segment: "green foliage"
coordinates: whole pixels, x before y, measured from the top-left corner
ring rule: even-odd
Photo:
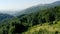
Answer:
[[[57,21],[60,21],[60,6],[57,6],[53,8],[48,8],[48,9],[41,10],[33,13],[27,14],[26,15],[25,14],[17,17],[15,17],[11,19],[7,19],[7,20],[5,20],[1,23],[1,25],[0,25],[0,34],[25,34],[25,33],[27,34],[30,33],[30,34],[58,34],[60,32],[57,30],[57,31],[53,30],[54,28],[53,27],[56,27],[57,29],[59,28],[60,31],[60,27],[59,27],[60,26],[60,22]],[[49,31],[48,28],[50,28],[52,26],[52,31]],[[39,28],[42,27],[42,29]],[[47,25],[46,27],[44,26]],[[35,30],[33,29],[36,28]],[[38,26],[35,26],[38,25]],[[49,26],[47,27],[47,26]],[[45,29],[45,28],[47,28]],[[35,31],[35,30],[37,30]],[[58,22],[58,23],[57,22]],[[48,24],[48,25],[47,24]],[[37,27],[38,27],[38,28]],[[45,27],[45,28],[44,27]],[[58,28],[57,28],[58,27]],[[43,28],[44,28],[44,29]],[[52,32],[53,31],[53,32]]]

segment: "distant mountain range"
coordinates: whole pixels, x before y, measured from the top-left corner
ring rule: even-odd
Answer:
[[[55,1],[57,2],[54,2],[50,4],[42,4],[34,6],[31,7],[18,12],[16,12],[15,16],[21,15],[24,14],[28,14],[33,12],[37,12],[37,11],[49,8],[54,8],[52,7],[59,6],[60,5],[60,1]]]
[[[51,8],[55,6],[59,6],[60,5],[60,1],[58,1],[48,4],[41,4],[34,6],[30,7],[20,11],[19,10],[17,11],[0,11],[0,13],[5,13],[6,15],[6,13],[14,16],[18,16],[24,14],[29,14],[30,13],[39,11],[44,9]]]
[[[0,13],[0,21],[4,20],[13,18],[13,16],[12,15]]]
[[[16,11],[16,13],[14,15],[13,12],[10,16],[10,12],[7,11],[7,15],[5,11],[5,13],[0,13],[0,21],[8,18],[12,18],[14,16],[20,16],[21,14],[21,16],[25,14],[33,13],[44,9],[52,8],[56,6],[59,6],[60,5],[60,1],[55,1],[57,2],[54,2],[50,4],[44,4],[33,6],[29,8],[25,9],[21,11]],[[2,12],[2,11],[1,10],[1,12]],[[12,17],[12,15],[13,15],[13,16]]]

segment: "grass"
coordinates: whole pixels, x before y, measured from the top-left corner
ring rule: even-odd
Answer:
[[[60,34],[60,21],[58,21],[57,24],[50,25],[47,23],[46,23],[42,25],[38,24],[40,25],[36,25],[34,26],[29,28],[28,31],[27,31],[21,34],[57,34],[55,33]]]

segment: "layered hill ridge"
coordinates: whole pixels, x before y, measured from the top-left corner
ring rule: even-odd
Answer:
[[[40,4],[35,6],[29,7],[31,8],[28,8],[16,13],[15,16],[19,15],[17,16],[24,14],[34,13],[35,12],[46,9],[55,7],[56,6],[60,6],[60,1],[55,1],[57,2],[54,2],[50,4],[41,4],[43,5]]]
[[[7,14],[0,13],[0,21],[7,19],[10,19],[14,17],[14,16]]]

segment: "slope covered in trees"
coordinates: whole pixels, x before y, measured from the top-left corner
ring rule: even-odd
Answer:
[[[60,32],[60,27],[59,27],[60,26],[60,6],[57,6],[53,8],[48,8],[48,9],[41,10],[33,13],[30,13],[30,14],[24,14],[13,18],[8,20],[3,21],[2,24],[0,25],[0,34],[28,34],[29,32],[30,34],[44,34],[45,32],[46,34],[58,34]],[[49,29],[52,29],[52,30],[49,30]],[[34,29],[36,29],[34,30]],[[36,30],[36,31],[35,31]]]

